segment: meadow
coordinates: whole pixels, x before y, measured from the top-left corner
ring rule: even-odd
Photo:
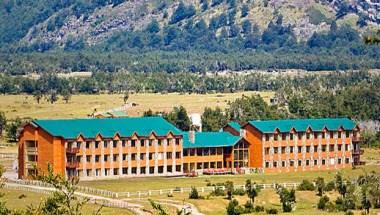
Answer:
[[[67,104],[60,98],[58,102],[51,104],[44,99],[38,104],[32,95],[0,95],[0,111],[3,111],[8,119],[13,119],[17,117],[24,118],[85,118],[95,110],[100,111],[104,111],[124,105],[123,94],[104,94],[88,95],[83,94],[79,95],[73,95]],[[202,94],[187,94],[171,93],[167,94],[151,93],[145,93],[131,94],[127,102],[130,104],[134,103],[136,105],[131,107],[127,110],[128,115],[133,116],[141,116],[146,111],[150,109],[153,111],[171,111],[173,107],[182,105],[187,109],[188,113],[202,113],[205,107],[217,107],[225,108],[229,102],[244,95],[248,95],[260,94],[268,103],[270,98],[274,95],[274,92],[262,92],[246,91],[248,92],[228,93]]]

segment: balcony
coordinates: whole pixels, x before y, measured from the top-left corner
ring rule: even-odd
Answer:
[[[361,150],[353,150],[352,153],[354,155],[363,155],[364,151],[365,150],[359,149]]]
[[[79,148],[66,148],[66,153],[69,154],[75,154],[79,153]]]
[[[77,161],[68,161],[66,164],[66,168],[73,169],[79,168],[79,162]]]

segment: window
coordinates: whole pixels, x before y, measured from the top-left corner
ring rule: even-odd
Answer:
[[[178,137],[176,140],[175,138],[175,143],[176,145],[180,145],[180,139]]]
[[[96,141],[95,144],[95,148],[99,148],[99,141]]]
[[[314,152],[318,152],[318,146],[316,144],[314,147]]]
[[[345,144],[345,151],[349,151],[349,144]]]
[[[89,149],[90,147],[90,142],[88,140],[86,143],[86,149]]]
[[[269,134],[265,134],[265,140],[268,141],[269,141]]]
[[[306,160],[306,166],[309,166],[310,164],[310,160]]]
[[[104,161],[107,162],[108,160],[108,156],[110,155],[104,155]]]
[[[277,167],[277,161],[274,161],[273,163],[273,167]]]
[[[341,138],[342,136],[342,132],[340,130],[338,133],[338,138]]]
[[[216,155],[216,148],[210,148],[210,155]]]
[[[167,152],[166,155],[167,159],[172,159],[172,152]]]
[[[329,151],[334,151],[334,146],[335,145],[331,144],[329,146]]]
[[[292,132],[290,135],[290,140],[294,140],[294,134]]]
[[[342,151],[342,145],[338,144],[338,151]]]
[[[113,143],[113,148],[117,148],[117,145],[118,141],[114,140]]]
[[[294,153],[294,146],[290,146],[290,153]]]
[[[134,174],[137,174],[137,168],[136,167],[132,167],[131,171],[133,175]]]
[[[202,155],[202,148],[197,148],[196,151],[197,155],[200,156]],[[195,152],[195,151],[194,149],[193,152],[193,156]]]
[[[95,162],[99,162],[100,158],[100,155],[95,155]]]
[[[275,155],[276,154],[278,153],[278,147],[274,147],[273,150]]]
[[[269,168],[270,164],[269,162],[265,162],[265,167],[268,168]]]
[[[281,149],[281,153],[284,154],[286,153],[286,147],[282,147]]]
[[[158,146],[161,146],[162,144],[162,140],[160,139],[158,139]]]
[[[131,156],[131,160],[136,160],[137,153],[136,155],[136,153],[132,153]]]
[[[123,161],[126,161],[127,159],[127,154],[123,154],[122,157]]]
[[[302,151],[302,146],[298,146],[298,153],[301,153]]]
[[[177,152],[176,151],[175,156],[176,159],[181,158],[181,152]]]
[[[303,134],[301,131],[299,134],[298,132],[298,139],[301,140],[302,140]]]
[[[209,155],[209,148],[204,148],[203,151],[203,155]]]
[[[350,134],[350,132],[348,131],[344,132],[346,133],[346,138],[349,138]]]
[[[345,158],[345,163],[348,164],[350,163],[350,158]]]
[[[131,147],[136,147],[136,141],[135,140],[131,140]]]
[[[284,161],[282,161],[282,167],[286,167],[286,162]]]
[[[326,137],[326,132],[322,132],[322,139],[325,139]]]
[[[314,139],[318,139],[318,133],[316,132],[314,132]]]
[[[338,164],[342,164],[342,159],[340,158],[338,158]]]
[[[302,166],[302,160],[298,160],[298,166]]]
[[[326,150],[327,146],[325,145],[323,145],[322,148],[322,152],[326,152]]]
[[[170,139],[167,139],[166,143],[167,141],[167,146],[170,146],[170,141],[171,143]]]
[[[149,139],[151,140],[148,140],[148,145],[150,148],[153,144],[153,140]]]
[[[149,157],[148,158],[149,160],[153,160],[153,156],[154,154],[153,153],[149,153]]]
[[[334,135],[333,131],[331,131],[330,134],[330,139],[332,139]]]
[[[89,155],[86,156],[86,161],[89,162],[91,162],[91,156]]]
[[[108,142],[106,141],[104,141],[104,148],[107,148],[108,146]]]
[[[307,133],[306,135],[307,139],[311,139],[311,133]]]
[[[278,134],[274,134],[274,141],[278,141]]]
[[[325,165],[326,163],[325,159],[322,159],[322,165]]]
[[[118,157],[118,155],[113,155],[113,161],[117,161]]]
[[[91,176],[91,170],[87,169],[86,172],[86,176]]]
[[[124,175],[128,174],[128,168],[124,168],[126,167],[122,168],[122,174]]]
[[[265,149],[265,154],[268,155],[269,155],[270,149],[271,148],[267,147]]]
[[[144,153],[140,153],[140,160],[145,160],[146,156],[146,154]]]
[[[314,165],[318,165],[318,160],[316,158],[314,161]]]
[[[145,140],[143,139],[141,140],[140,141],[140,146],[143,147],[145,146]]]
[[[290,160],[289,164],[292,168],[294,165],[294,160]]]
[[[286,133],[282,133],[282,140],[285,141],[286,139],[287,134]]]
[[[122,146],[123,148],[126,147],[126,141],[124,140],[122,140]]]
[[[309,153],[310,153],[310,146],[306,146],[306,152]]]
[[[115,168],[113,170],[113,175],[118,175],[118,170],[119,169]]]
[[[82,142],[77,142],[77,148],[81,148]]]
[[[188,151],[189,153],[188,149],[184,149],[183,151],[183,155],[186,156],[188,156]]]

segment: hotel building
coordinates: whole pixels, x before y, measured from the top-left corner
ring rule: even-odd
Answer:
[[[231,122],[222,128],[220,132],[183,132],[159,116],[133,118],[49,120],[35,120],[25,126],[19,136],[19,178],[27,178],[34,174],[46,171],[48,163],[52,164],[54,172],[68,177],[77,176],[84,180],[89,179],[146,176],[172,176],[194,174],[217,174],[254,172],[280,172],[343,168],[355,164],[360,164],[360,156],[362,152],[359,147],[360,139],[359,129],[354,122],[346,118],[250,121],[242,126],[235,122]]]

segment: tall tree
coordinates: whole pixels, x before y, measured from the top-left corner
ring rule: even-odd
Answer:
[[[174,107],[173,109],[166,117],[167,120],[172,123],[180,129],[184,131],[188,131],[190,128],[190,126],[191,122],[186,110],[183,106],[179,106],[181,107]]]
[[[6,127],[7,120],[4,112],[0,111],[0,137],[4,136],[3,135],[3,132]]]
[[[213,110],[212,108],[206,107],[201,117],[202,123],[202,130],[205,131],[217,131],[227,124],[227,118],[224,114],[221,108],[217,107]]]

